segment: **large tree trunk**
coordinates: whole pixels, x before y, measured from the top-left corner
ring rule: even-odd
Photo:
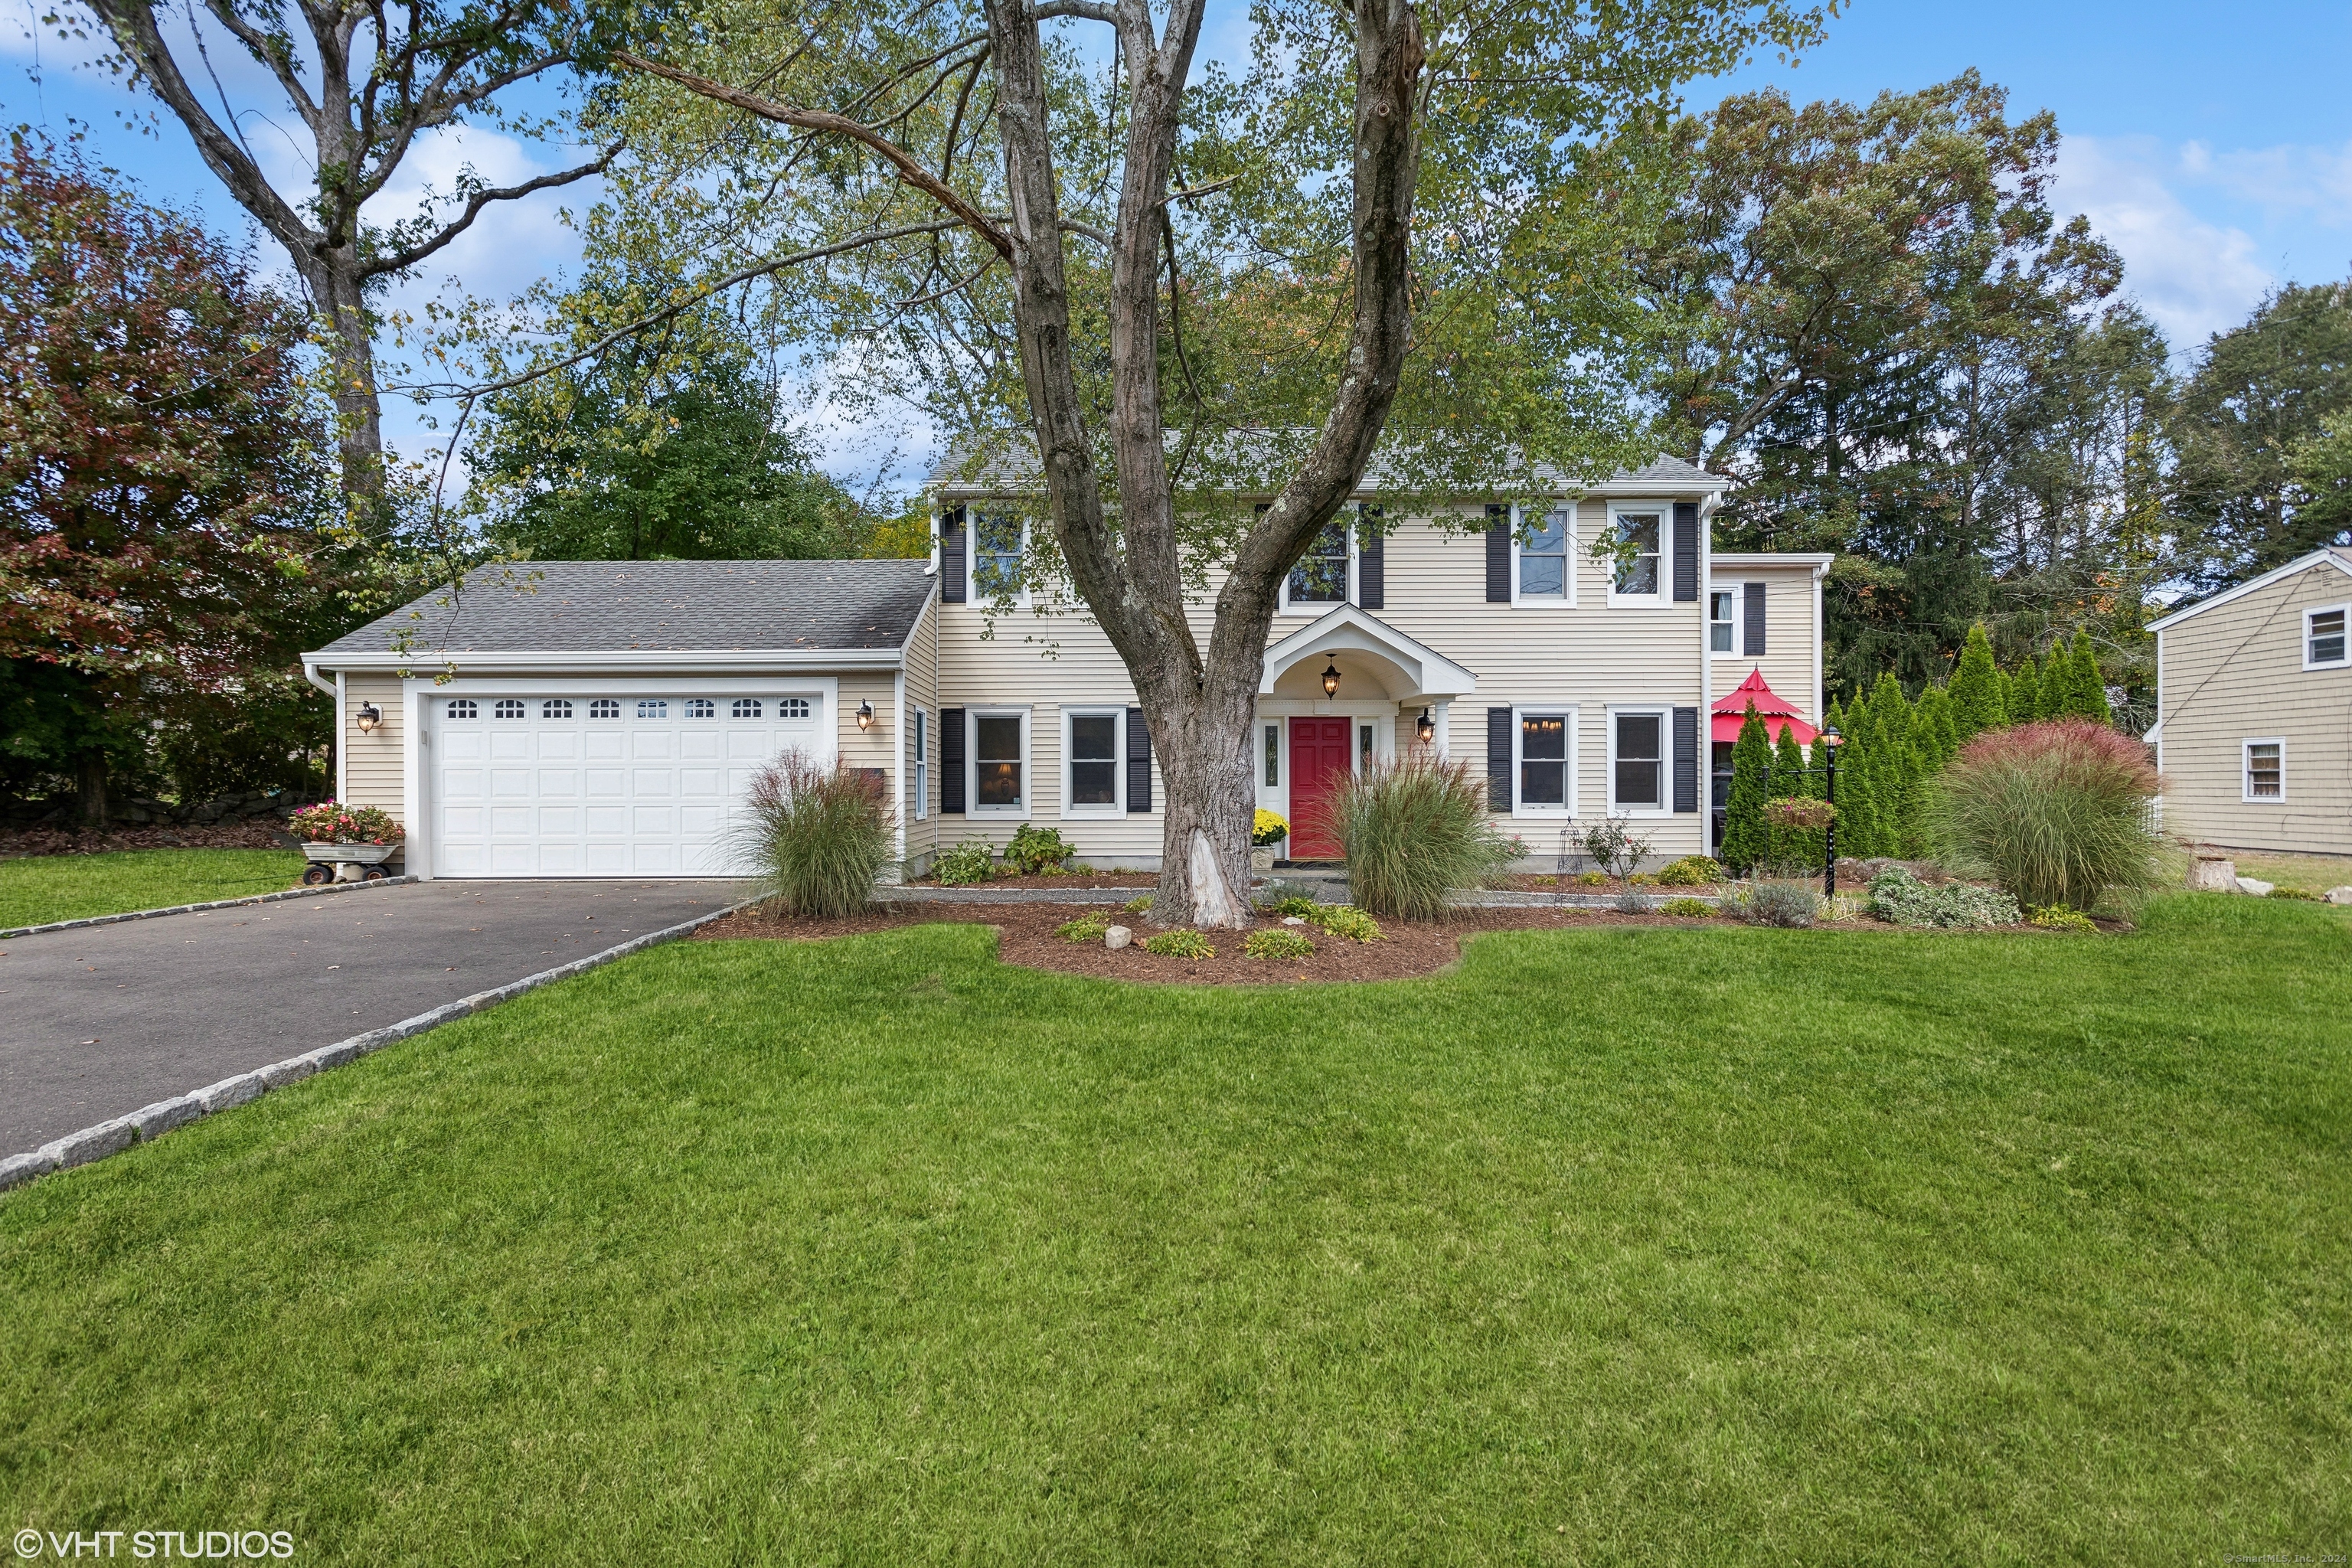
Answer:
[[[1164,782],[1162,867],[1150,913],[1156,922],[1237,927],[1251,922],[1249,852],[1255,809],[1251,744],[1256,673],[1237,692],[1230,680],[1152,693],[1143,700]]]
[[[78,807],[82,826],[94,830],[104,830],[110,816],[108,759],[104,751],[93,749],[80,753],[77,763]]]
[[[320,245],[302,270],[312,293],[317,314],[329,333],[328,354],[336,414],[341,489],[347,507],[356,513],[371,513],[381,505],[385,489],[380,400],[373,356],[373,334],[356,248],[349,243],[332,249]]]

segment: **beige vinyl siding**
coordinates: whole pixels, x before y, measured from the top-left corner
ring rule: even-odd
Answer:
[[[838,675],[837,742],[840,761],[847,767],[878,769],[884,774],[886,797],[896,768],[896,738],[894,731],[895,680],[893,671],[853,671]],[[861,729],[855,717],[861,702],[871,703],[875,720],[870,729]]]
[[[1766,584],[1766,653],[1759,658],[1738,653],[1712,655],[1714,697],[1719,698],[1737,688],[1753,669],[1760,669],[1767,683],[1815,727],[1822,722],[1820,674],[1823,654],[1816,636],[1815,578],[1811,567],[1725,565],[1716,567],[1711,589],[1742,591],[1742,584],[1756,581]]]
[[[2352,854],[2352,668],[2304,669],[2305,612],[2352,600],[2352,575],[2323,562],[2249,595],[2191,617],[2160,634],[2161,721],[2160,758],[2167,782],[2162,818],[2168,834],[2231,847],[2309,853]],[[2284,800],[2252,804],[2242,799],[2242,745],[2248,739],[2276,737],[2284,742]]]
[[[349,805],[378,806],[406,826],[404,773],[404,710],[402,681],[396,675],[352,673],[345,675],[341,743],[344,794]],[[354,720],[362,703],[372,703],[382,712],[382,723],[372,732],[361,732]]]
[[[919,709],[928,715],[929,736],[920,816],[919,820],[911,734],[901,735],[893,754],[903,758],[908,775],[907,792],[903,804],[906,853],[909,861],[919,861],[936,849],[938,843],[938,658],[939,603],[936,595],[919,616],[907,645],[904,657],[905,702],[908,714]]]

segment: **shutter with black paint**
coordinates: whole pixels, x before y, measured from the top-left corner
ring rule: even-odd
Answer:
[[[1673,810],[1678,813],[1696,813],[1699,808],[1698,731],[1699,710],[1695,707],[1676,707],[1673,711]]]
[[[1512,754],[1512,729],[1513,711],[1509,707],[1487,709],[1487,770],[1489,811],[1506,814],[1513,809],[1515,799]]]
[[[965,710],[948,707],[940,710],[936,749],[939,756],[940,813],[961,815],[966,812],[965,746],[966,742]]]
[[[1675,602],[1696,602],[1698,598],[1698,509],[1696,503],[1675,503],[1673,513],[1674,522],[1672,597]]]
[[[1381,530],[1382,508],[1365,506],[1359,509],[1358,605],[1369,609],[1384,608],[1384,534]]]
[[[1759,582],[1743,584],[1743,656],[1760,657],[1766,653],[1766,584]]]
[[[1131,814],[1150,812],[1152,807],[1150,731],[1141,708],[1130,707],[1126,710],[1125,722],[1128,797],[1127,810]]]
[[[1486,552],[1486,603],[1507,603],[1511,601],[1511,557],[1512,530],[1509,506],[1489,503],[1486,508],[1488,525]]]
[[[941,595],[943,602],[962,603],[967,601],[967,521],[965,509],[960,506],[943,511],[940,523],[940,558]]]

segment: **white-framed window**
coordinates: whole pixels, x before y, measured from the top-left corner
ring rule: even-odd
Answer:
[[[1609,801],[1611,812],[1635,816],[1669,814],[1670,762],[1669,746],[1670,710],[1664,708],[1611,708],[1609,714]]]
[[[445,702],[445,718],[454,721],[469,721],[478,717],[478,709],[475,701],[469,699],[450,699]]]
[[[1664,548],[1668,509],[1662,505],[1643,506],[1622,505],[1612,508],[1612,524],[1616,543],[1630,548],[1613,565],[1609,601],[1613,604],[1657,605],[1665,603]]]
[[[1064,810],[1070,815],[1118,815],[1124,807],[1120,741],[1125,714],[1123,709],[1064,709],[1063,713],[1064,767],[1063,786]]]
[[[588,710],[588,717],[593,720],[618,720],[621,716],[621,704],[617,699],[601,698],[591,700]]]
[[[1028,709],[968,709],[966,721],[970,728],[967,753],[969,816],[1025,817],[1030,814],[1030,718]]]
[[[913,814],[916,820],[925,820],[928,816],[928,741],[929,730],[927,711],[919,707],[910,710],[909,736],[913,794]]]
[[[569,700],[558,699],[549,699],[542,701],[541,715],[542,720],[571,720],[573,716],[573,705]]]
[[[498,700],[494,705],[493,717],[500,721],[519,721],[526,718],[527,709],[525,702],[520,699],[509,698]]]
[[[1321,614],[1353,598],[1353,576],[1357,548],[1353,510],[1344,509],[1326,524],[1283,582],[1281,610],[1286,613]]]
[[[1576,814],[1577,792],[1578,709],[1574,704],[1515,708],[1513,714],[1514,816],[1528,817],[1571,817]]]
[[[991,601],[1006,605],[1027,606],[1030,593],[1023,581],[1023,564],[1029,542],[1029,521],[1024,513],[968,511],[970,595],[971,602]]]
[[[669,701],[665,699],[640,699],[636,703],[636,717],[641,720],[666,720],[668,715]]]
[[[1709,615],[1708,626],[1710,653],[1720,655],[1735,654],[1738,648],[1737,633],[1739,607],[1738,591],[1735,589],[1711,590],[1708,596]]]
[[[1513,604],[1574,607],[1576,598],[1573,511],[1572,503],[1561,503],[1549,510],[1539,521],[1528,522],[1518,506],[1512,507]]]
[[[2308,609],[2305,620],[2304,669],[2339,668],[2352,662],[2347,657],[2347,614],[2352,612],[2352,605],[2339,605]]]
[[[2246,739],[2242,744],[2243,801],[2247,803],[2283,803],[2284,799],[2284,739],[2277,737]]]

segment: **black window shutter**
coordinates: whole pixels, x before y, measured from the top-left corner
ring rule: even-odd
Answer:
[[[1674,506],[1673,599],[1677,602],[1696,602],[1698,598],[1698,510],[1696,503],[1680,502]]]
[[[1358,605],[1368,609],[1384,608],[1384,535],[1379,525],[1382,517],[1382,509],[1365,505],[1360,508],[1358,580]]]
[[[940,710],[936,748],[939,759],[940,813],[961,815],[966,812],[965,748],[966,742],[965,710],[958,707]]]
[[[1743,655],[1749,657],[1759,657],[1766,653],[1765,583],[1750,582],[1743,584],[1744,616]]]
[[[960,506],[949,509],[942,513],[940,522],[940,560],[941,595],[943,602],[962,603],[967,601],[967,529],[965,509]]]
[[[1126,710],[1125,725],[1128,788],[1127,809],[1130,814],[1148,813],[1153,810],[1150,765],[1150,742],[1149,730],[1142,710],[1131,706]]]
[[[1486,508],[1488,525],[1486,553],[1486,603],[1509,603],[1512,597],[1510,582],[1512,531],[1509,507],[1489,503]]]
[[[1673,810],[1678,813],[1696,813],[1699,808],[1698,731],[1699,709],[1694,707],[1676,707],[1673,712]]]
[[[1487,709],[1487,756],[1488,807],[1491,812],[1507,813],[1513,809],[1515,799],[1512,760],[1512,709],[1506,707]]]

